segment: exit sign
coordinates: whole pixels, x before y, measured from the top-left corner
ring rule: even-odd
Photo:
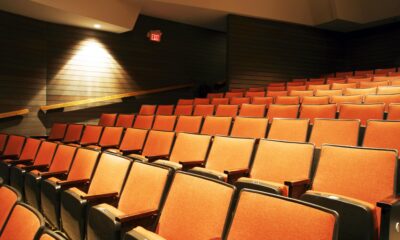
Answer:
[[[148,37],[150,41],[157,42],[161,42],[162,32],[159,30],[151,30],[147,33],[147,37]]]

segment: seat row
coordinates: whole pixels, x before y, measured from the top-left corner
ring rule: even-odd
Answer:
[[[125,223],[141,220],[138,224],[143,225],[152,220],[158,219],[157,228],[150,224],[163,238],[172,239],[177,235],[192,239],[203,239],[216,225],[213,219],[225,219],[234,193],[233,186],[230,193],[225,190],[218,193],[214,192],[220,187],[197,184],[200,178],[188,173],[178,172],[167,195],[165,187],[174,169],[182,169],[224,182],[234,183],[239,190],[248,188],[290,197],[295,197],[330,208],[339,213],[339,231],[340,239],[369,239],[380,234],[382,239],[386,239],[387,234],[395,234],[388,225],[396,216],[391,213],[397,209],[396,191],[398,184],[396,174],[398,170],[397,150],[350,147],[333,145],[323,145],[319,156],[314,154],[314,145],[309,143],[288,142],[262,139],[257,145],[255,139],[216,136],[211,143],[210,136],[187,134],[183,133],[178,135],[173,151],[167,160],[156,160],[157,166],[143,162],[145,158],[132,155],[127,157],[85,148],[81,148],[33,139],[41,143],[33,164],[22,164],[14,165],[11,170],[11,185],[21,191],[26,202],[40,210],[51,224],[66,233],[70,239],[83,239],[87,235],[89,239],[118,239]],[[279,205],[252,202],[248,207],[265,205],[268,209],[260,215],[258,207],[252,208],[255,216],[263,216],[262,227],[259,231],[269,225],[267,219],[277,224],[274,213],[270,216],[268,211],[279,209]],[[145,238],[153,235],[139,227],[128,235],[143,234]],[[196,144],[184,143],[186,137],[196,137]],[[331,239],[331,234],[318,235],[315,239]],[[67,172],[56,170],[60,165],[68,167]],[[254,231],[254,221],[244,225]],[[50,162],[45,166],[35,162],[45,160]],[[210,216],[214,203],[219,209]],[[286,221],[290,219],[285,214],[280,217]],[[158,144],[151,144],[151,148],[157,148]],[[219,225],[221,233],[224,221]],[[280,238],[271,234],[271,239]],[[206,159],[200,163],[201,155]],[[166,201],[163,206],[162,199],[166,197]],[[132,158],[142,160],[132,162]],[[176,159],[184,159],[177,164]],[[157,218],[162,205],[161,215]],[[143,217],[150,217],[146,222]],[[19,160],[2,160],[8,162]],[[203,197],[196,199],[200,193]],[[349,218],[348,211],[353,212]],[[114,203],[114,206],[103,203]],[[196,221],[202,223],[198,227]]]
[[[87,180],[89,188],[81,191],[76,181],[55,181],[62,188],[58,193],[60,202],[51,202],[61,206],[60,219],[60,227],[67,235],[69,239],[127,239],[246,239],[252,236],[261,236],[265,239],[292,239],[301,236],[305,239],[320,239],[333,240],[338,238],[338,215],[335,211],[306,202],[250,189],[243,189],[239,192],[235,186],[191,173],[179,171],[163,166],[134,161],[103,152],[99,158],[93,178]],[[34,209],[20,202],[21,197],[17,190],[6,185],[0,185],[0,199],[6,203],[1,205],[0,217],[0,239],[38,239],[43,232],[44,222],[41,214]],[[39,239],[62,239],[46,232]],[[285,233],[278,229],[282,225],[287,227]],[[42,209],[46,217],[49,205]],[[32,224],[21,224],[21,218]],[[51,179],[43,179],[46,185]],[[318,222],[318,228],[311,222]],[[119,173],[113,178],[111,173]],[[251,222],[259,222],[256,226]],[[285,218],[290,214],[292,218]],[[263,227],[259,227],[260,222]]]
[[[380,77],[358,77],[336,78],[320,78],[310,79],[308,82],[307,79],[296,79],[296,81],[290,82],[285,82],[269,83],[267,87],[260,86],[250,87],[248,89],[244,88],[230,88],[229,93],[240,93],[259,96],[261,92],[269,92],[278,91],[309,90],[320,90],[339,89],[344,90],[347,88],[365,88],[388,87],[398,87],[400,84],[400,76],[383,77],[379,76]],[[256,91],[259,94],[255,94]]]

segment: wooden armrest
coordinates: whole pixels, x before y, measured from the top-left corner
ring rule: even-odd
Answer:
[[[181,164],[183,168],[189,168],[197,166],[202,166],[204,162],[204,160],[200,160],[202,161],[179,161],[179,164]]]
[[[288,196],[294,198],[299,198],[306,192],[309,187],[310,183],[310,179],[299,179],[301,180],[285,181],[284,183],[288,188]]]
[[[18,155],[14,154],[10,154],[12,155],[0,155],[0,159],[17,159],[18,157]]]
[[[300,179],[302,180],[286,181],[285,180],[284,184],[289,187],[302,186],[300,185],[310,184],[310,179]]]
[[[391,208],[396,204],[400,202],[400,196],[391,196],[389,197],[384,199],[378,202],[377,201],[377,206],[381,208],[391,209],[389,208]]]
[[[29,136],[32,138],[41,138],[46,139],[50,136],[41,135],[43,136],[37,135],[39,136]]]
[[[9,161],[7,160],[6,162],[14,165],[28,163],[32,163],[33,160],[31,159],[28,159],[24,160],[9,160]]]
[[[150,210],[135,214],[129,214],[116,217],[116,219],[118,222],[125,223],[130,221],[137,220],[149,217],[157,216],[158,212],[158,210]]]
[[[155,156],[145,156],[148,160],[149,161],[154,161],[160,159],[168,159],[169,155],[159,155]]]
[[[232,175],[236,175],[247,174],[249,171],[249,169],[245,168],[247,169],[238,169],[224,170],[224,173],[228,175],[228,176]]]
[[[39,173],[40,176],[48,178],[51,177],[62,175],[67,173],[67,171],[59,171],[57,172],[43,172]]]
[[[89,182],[91,180],[87,179],[79,179],[77,180],[65,180],[57,181],[56,184],[64,187],[76,186],[77,185],[82,185]]]
[[[28,171],[35,170],[36,170],[48,168],[48,164],[41,164],[39,165],[34,165],[24,166],[21,168]]]
[[[81,196],[81,199],[84,199],[89,201],[94,200],[96,200],[104,198],[110,198],[118,196],[118,192],[113,192],[109,193],[99,194],[93,195],[89,195]]]

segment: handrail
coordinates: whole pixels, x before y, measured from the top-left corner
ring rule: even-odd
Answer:
[[[70,107],[87,104],[112,100],[143,95],[162,92],[179,89],[184,88],[191,87],[194,85],[192,84],[180,84],[182,85],[177,85],[166,87],[148,90],[143,90],[131,92],[120,94],[112,95],[103,97],[93,98],[82,100],[68,102],[56,104],[42,106],[41,105],[40,110],[45,111]]]
[[[25,108],[27,109],[23,109],[12,111],[1,113],[0,114],[0,119],[12,117],[17,116],[24,115],[29,113],[29,109]]]

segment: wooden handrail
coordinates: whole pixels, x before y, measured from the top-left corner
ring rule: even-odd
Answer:
[[[0,114],[0,119],[12,117],[17,116],[24,115],[29,113],[29,109],[19,109],[21,110],[12,111],[1,113]]]
[[[48,105],[42,106],[41,105],[40,110],[45,111],[70,107],[87,104],[92,103],[101,102],[118,99],[122,99],[124,98],[137,96],[150,94],[163,92],[173,90],[184,88],[192,87],[194,85],[192,84],[183,84],[181,85],[177,85],[166,87],[154,89],[147,90],[143,90],[126,93],[107,96],[103,97],[93,98],[82,100],[74,101],[63,103]]]

